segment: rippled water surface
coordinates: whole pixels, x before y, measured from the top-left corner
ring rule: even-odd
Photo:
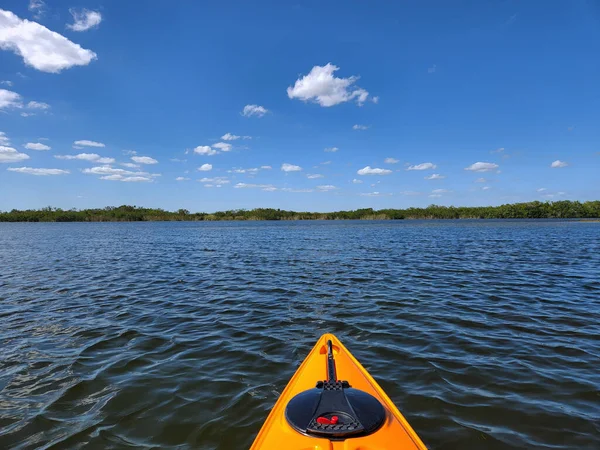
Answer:
[[[600,224],[544,221],[402,221],[390,222],[181,223],[0,224],[0,448],[105,448],[248,449],[273,403],[318,337],[325,332],[334,332],[377,379],[430,448],[546,448],[551,449],[600,448]]]

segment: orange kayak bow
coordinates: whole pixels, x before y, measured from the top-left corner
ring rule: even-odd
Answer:
[[[294,375],[277,401],[252,445],[251,450],[353,450],[426,449],[425,445],[379,385],[333,334],[325,334],[320,339]]]

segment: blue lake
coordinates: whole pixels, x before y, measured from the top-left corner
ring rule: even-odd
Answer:
[[[0,448],[106,448],[247,449],[283,388],[320,334],[334,332],[380,383],[425,442],[432,449],[478,448],[493,449],[600,449],[600,224],[564,221],[462,221],[316,222],[44,223],[18,224],[0,223]]]

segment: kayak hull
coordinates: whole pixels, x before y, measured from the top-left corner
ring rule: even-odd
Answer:
[[[273,450],[277,449],[302,450],[343,450],[426,449],[426,447],[407,421],[378,384],[338,339],[333,334],[325,334],[320,339],[291,379],[277,401],[252,445],[251,450]],[[385,420],[382,426],[375,432],[366,436],[348,438],[342,441],[331,441],[325,438],[304,435],[293,429],[288,423],[285,416],[285,409],[290,400],[301,392],[314,388],[317,381],[327,379],[327,341],[331,340],[338,378],[349,382],[352,387],[368,393],[380,401],[385,410]]]

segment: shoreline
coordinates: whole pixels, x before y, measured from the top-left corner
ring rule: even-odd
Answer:
[[[425,208],[387,209],[375,210],[371,208],[344,211],[324,212],[300,212],[269,208],[231,210],[208,213],[201,212],[193,213],[185,209],[173,211],[124,205],[117,207],[107,207],[99,209],[67,210],[49,207],[35,210],[18,210],[14,209],[9,212],[0,212],[0,222],[130,222],[153,221],[292,221],[315,220],[402,220],[495,219],[567,219],[585,222],[600,222],[600,201],[579,202],[566,200],[554,202],[533,202],[488,206],[463,207],[431,205]]]

